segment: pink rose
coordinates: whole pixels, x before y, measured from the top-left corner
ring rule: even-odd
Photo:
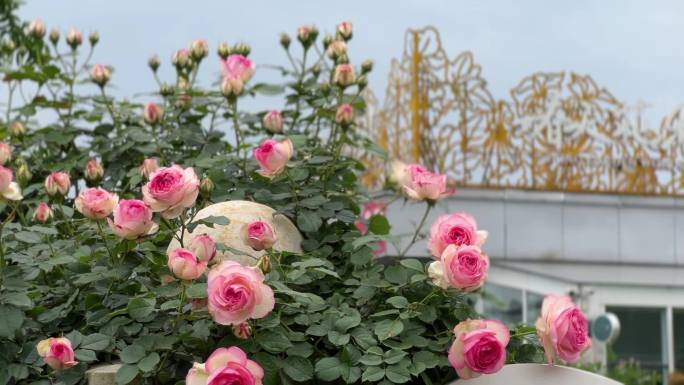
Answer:
[[[91,80],[96,84],[101,87],[105,86],[111,78],[111,73],[109,69],[105,66],[101,64],[95,64],[92,68],[90,74]]]
[[[282,116],[278,110],[272,110],[264,115],[263,120],[263,125],[269,132],[274,133],[281,133],[283,126],[283,120]]]
[[[377,215],[383,215],[386,211],[386,205],[384,201],[380,200],[373,200],[366,203],[363,207],[361,213],[361,218],[365,220],[369,220],[372,216]]]
[[[487,237],[487,231],[477,231],[477,224],[475,220],[470,214],[464,213],[453,213],[439,216],[430,228],[430,236],[428,242],[428,249],[437,260],[441,257],[442,253],[447,246],[452,244],[457,246],[466,245],[476,245],[482,247]]]
[[[264,372],[260,365],[254,361],[248,359],[244,351],[235,346],[227,348],[220,348],[216,350],[210,355],[205,364],[201,364],[195,363],[186,376],[186,385],[261,385],[264,376]]]
[[[161,121],[164,112],[163,109],[153,102],[149,102],[144,106],[143,117],[146,122],[152,125],[157,124]]]
[[[251,79],[255,72],[255,67],[252,61],[243,55],[233,54],[222,60],[221,65],[222,74],[224,78],[233,79],[238,79],[243,83],[245,83]]]
[[[285,169],[287,163],[293,155],[293,147],[292,143],[288,138],[280,142],[271,139],[267,139],[258,147],[253,150],[253,155],[255,159],[261,167],[260,174],[267,177],[271,177],[276,175]]]
[[[140,175],[146,178],[149,178],[153,173],[159,169],[158,163],[157,159],[153,158],[146,158],[143,162],[139,168],[139,171]]]
[[[53,212],[49,206],[44,202],[40,202],[35,211],[34,212],[33,217],[34,221],[41,223],[45,223],[49,221],[49,220],[53,218]]]
[[[154,172],[150,177],[150,181],[142,188],[144,202],[149,205],[153,212],[161,212],[162,217],[169,219],[176,218],[187,208],[194,206],[196,200],[198,195],[200,182],[193,169],[189,168],[184,169],[177,165],[170,167],[161,168]]]
[[[102,178],[104,174],[104,170],[102,164],[96,159],[90,159],[86,164],[84,171],[84,175],[86,180],[91,181],[98,181]]]
[[[333,81],[337,84],[341,86],[348,86],[352,84],[356,81],[356,77],[353,66],[349,64],[343,63],[345,64],[340,64],[336,66],[334,70]]]
[[[353,121],[354,115],[353,107],[349,104],[346,103],[339,106],[337,110],[335,119],[338,124],[349,124]]]
[[[481,374],[491,374],[501,370],[506,360],[506,347],[510,339],[510,333],[507,327],[499,321],[491,320],[466,320],[459,323],[454,329],[456,339],[450,348],[448,354],[448,359],[451,365],[455,368],[458,375],[461,379],[469,379],[477,377]]]
[[[184,48],[182,48],[175,52],[172,57],[172,61],[171,59],[173,65],[179,68],[183,68],[188,65],[190,56],[190,53],[188,49]]]
[[[244,322],[239,324],[235,325],[232,326],[232,330],[234,335],[238,338],[243,340],[247,340],[250,337],[252,330],[248,322]]]
[[[122,238],[126,239],[133,240],[152,233],[156,231],[157,226],[152,220],[152,212],[148,206],[142,201],[138,200],[121,200],[113,212],[113,220],[108,217],[108,223],[113,232]]]
[[[271,248],[276,241],[276,236],[272,227],[266,221],[255,221],[245,225],[245,237],[244,242],[255,250],[257,251]]]
[[[12,153],[12,149],[10,145],[6,143],[2,142],[0,142],[0,165],[5,165],[7,162],[11,157]]]
[[[540,318],[536,322],[537,333],[545,351],[545,356],[548,363],[552,365],[556,356],[567,363],[576,363],[579,359],[581,354],[592,345],[588,333],[588,323],[582,311],[572,301],[569,296],[560,296],[548,295],[543,300]]]
[[[105,218],[111,214],[118,203],[119,199],[117,194],[111,193],[99,187],[97,188],[88,188],[81,192],[75,200],[75,208],[87,218],[95,220]]]
[[[8,200],[17,201],[23,199],[19,185],[13,181],[14,176],[12,170],[3,166],[0,166],[0,200],[3,198]]]
[[[43,358],[44,362],[54,370],[63,370],[74,366],[79,363],[74,358],[74,352],[72,348],[71,343],[67,338],[49,338],[39,342],[36,346],[39,356]]]
[[[191,250],[181,248],[173,249],[167,254],[168,258],[167,264],[172,273],[177,277],[184,280],[194,280],[200,277],[207,268],[207,261],[200,261]]]
[[[64,172],[51,172],[45,180],[44,184],[47,192],[49,196],[61,195],[63,196],[67,194],[71,186],[71,183],[69,174]]]
[[[406,166],[407,177],[402,187],[406,195],[410,198],[417,200],[424,200],[435,201],[445,197],[453,193],[453,189],[447,189],[446,183],[447,179],[446,175],[432,173],[421,166],[416,164]]]
[[[198,260],[203,261],[210,262],[215,256],[217,252],[215,242],[208,234],[199,234],[192,238],[187,247],[188,249],[194,253]]]
[[[444,276],[451,286],[466,291],[473,291],[478,289],[484,284],[487,274],[489,266],[489,260],[487,256],[482,253],[479,247],[475,246],[461,246],[449,245],[444,251],[441,258],[441,264],[444,271]]]
[[[82,41],[82,35],[80,31],[74,28],[72,28],[68,31],[66,39],[68,45],[73,49],[74,49],[80,45],[81,45]]]
[[[245,267],[234,261],[223,261],[209,271],[208,278],[208,310],[215,322],[224,325],[232,325],[239,324],[248,320],[263,318],[273,310],[275,303],[273,290],[263,282],[264,276],[260,269],[253,267]]]

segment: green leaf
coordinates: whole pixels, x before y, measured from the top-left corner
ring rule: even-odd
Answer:
[[[315,368],[316,377],[324,381],[331,381],[335,380],[340,377],[341,373],[341,364],[340,360],[336,357],[328,357],[320,360],[316,363]]]
[[[85,349],[78,349],[74,351],[75,357],[78,361],[88,362],[92,362],[97,360],[97,358],[95,352],[91,350]]]
[[[409,269],[414,270],[420,272],[424,272],[424,266],[419,260],[413,259],[402,259],[400,262],[401,265]]]
[[[186,291],[187,296],[190,298],[206,298],[208,294],[207,289],[207,283],[193,283],[195,284],[190,285]]]
[[[138,345],[129,345],[122,350],[119,356],[124,363],[130,364],[134,364],[141,360],[145,356],[146,352],[142,346]]]
[[[439,362],[439,357],[435,354],[431,352],[427,351],[420,351],[415,353],[412,357],[414,364],[420,363],[424,365],[428,369],[433,368],[437,366]]]
[[[401,309],[408,307],[408,301],[405,297],[401,296],[395,296],[387,299],[386,302],[390,304],[396,308]]]
[[[40,243],[43,241],[41,236],[39,234],[31,232],[23,231],[21,231],[14,234],[15,237],[18,241],[26,243]]]
[[[9,292],[5,294],[3,299],[5,303],[16,306],[20,308],[29,308],[33,307],[33,303],[29,297],[25,293],[13,292]]]
[[[381,341],[385,340],[392,337],[399,335],[403,330],[404,326],[401,320],[384,320],[377,323],[374,330],[375,333]]]
[[[373,215],[370,219],[369,225],[369,229],[372,233],[380,235],[385,235],[389,234],[390,226],[389,222],[385,216],[381,215]]]
[[[111,337],[100,333],[95,333],[84,337],[80,347],[83,349],[87,349],[96,351],[100,351],[106,349],[109,345],[111,341]]]
[[[304,232],[314,232],[318,230],[322,224],[322,220],[315,212],[306,210],[302,210],[297,217],[297,224],[300,230]]]
[[[154,298],[134,298],[129,301],[127,308],[128,313],[134,320],[140,321],[144,319],[150,315],[154,310],[156,302]]]
[[[362,381],[367,382],[371,382],[380,381],[385,375],[385,369],[381,367],[377,366],[370,366],[364,371],[362,377]]]
[[[387,379],[394,383],[398,384],[401,383],[405,383],[411,380],[410,373],[406,365],[396,364],[398,365],[394,365],[386,367],[385,372]]]
[[[277,353],[282,352],[286,350],[291,346],[291,342],[282,332],[280,333],[273,331],[264,331],[266,332],[259,333],[257,337],[257,342],[261,346],[267,351],[273,353]]]
[[[134,380],[137,376],[139,372],[137,365],[123,365],[117,372],[115,377],[115,381],[116,385],[124,385],[128,384]]]
[[[158,353],[152,352],[144,358],[138,362],[138,367],[141,371],[146,372],[150,372],[155,369],[156,365],[160,362],[160,357]]]
[[[297,356],[288,356],[284,361],[282,367],[285,373],[292,379],[296,381],[303,382],[309,380],[313,378],[313,372],[314,368],[309,360],[305,358]]]
[[[384,353],[384,362],[388,364],[395,364],[402,360],[407,354],[406,352],[398,349],[392,349]]]
[[[384,272],[385,278],[390,282],[399,285],[405,285],[408,281],[408,272],[402,266],[394,265],[395,266],[390,266],[386,268]]]

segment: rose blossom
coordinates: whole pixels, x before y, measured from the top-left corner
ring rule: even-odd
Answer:
[[[3,166],[0,166],[0,197],[8,200],[17,201],[23,199],[19,185],[13,181],[14,176],[12,170]]]
[[[377,215],[381,215],[385,213],[386,209],[386,205],[384,201],[380,200],[373,200],[366,203],[363,207],[361,213],[361,217],[365,220],[369,220],[372,216]]]
[[[244,242],[256,251],[267,249],[273,246],[276,241],[276,236],[272,227],[266,221],[255,221],[245,225],[244,236]]]
[[[51,196],[59,195],[63,196],[67,194],[71,186],[71,183],[69,174],[64,172],[52,172],[46,178],[44,184],[47,194]]]
[[[428,242],[428,249],[437,260],[441,257],[442,253],[447,246],[451,244],[458,246],[465,245],[476,245],[482,247],[487,238],[487,232],[482,230],[478,231],[476,221],[470,214],[464,213],[453,213],[439,216],[432,225],[430,229],[430,236]]]
[[[430,172],[420,165],[414,164],[406,166],[407,177],[402,187],[406,195],[410,198],[417,200],[422,200],[435,201],[452,194],[454,189],[447,189],[446,183],[447,179],[446,175],[439,174]]]
[[[327,50],[327,53],[330,58],[334,59],[347,53],[347,47],[346,43],[342,40],[335,40],[330,43]]]
[[[107,218],[108,223],[113,232],[122,238],[132,240],[136,239],[156,231],[157,226],[152,220],[152,211],[143,201],[131,199],[133,200],[121,200],[113,212],[113,219]]]
[[[474,291],[481,287],[486,278],[489,266],[489,260],[487,256],[482,253],[479,247],[475,246],[461,246],[449,245],[444,251],[441,257],[441,264],[444,271],[444,276],[451,286],[466,291]]]
[[[500,371],[506,360],[506,347],[510,339],[510,332],[504,324],[495,320],[464,320],[453,329],[456,339],[448,351],[448,359],[451,365],[455,368],[458,375],[461,379],[469,379],[477,377],[481,374],[490,374]]]
[[[215,322],[224,325],[232,325],[239,324],[248,320],[263,318],[273,310],[275,303],[273,290],[263,282],[264,276],[260,269],[253,267],[245,267],[234,261],[223,261],[209,271],[208,278],[208,310]]]
[[[177,277],[184,280],[194,280],[200,277],[207,267],[207,261],[200,261],[191,250],[183,248],[179,248],[169,251],[167,255],[168,257],[167,264],[172,273]]]
[[[40,202],[34,212],[33,217],[34,221],[41,223],[45,223],[52,219],[54,214],[51,208],[44,202]]]
[[[556,356],[567,363],[576,363],[579,359],[581,354],[592,345],[588,333],[588,323],[582,311],[572,301],[569,296],[560,296],[548,295],[543,300],[540,318],[536,322],[537,333],[544,349],[547,362],[552,365]]]
[[[447,289],[449,287],[449,283],[444,274],[443,266],[441,261],[432,261],[428,266],[428,275],[432,281],[434,285],[443,289]]]
[[[12,149],[10,145],[6,143],[2,142],[0,142],[0,165],[5,165],[7,162],[11,157],[12,153]]]
[[[79,194],[74,203],[77,210],[87,218],[95,220],[105,218],[111,214],[118,203],[119,199],[118,195],[107,191],[99,187],[97,188],[88,188]]]
[[[153,125],[159,123],[162,118],[164,113],[163,109],[153,102],[149,102],[144,106],[143,117],[146,123]]]
[[[198,260],[202,261],[209,262],[214,258],[217,252],[215,242],[207,233],[194,236],[188,244],[187,248],[196,256]]]
[[[335,119],[337,123],[342,124],[349,124],[353,121],[354,115],[353,107],[349,104],[345,103],[338,107],[336,114],[336,118]]]
[[[245,56],[237,54],[233,54],[221,61],[221,70],[224,78],[233,79],[238,79],[243,83],[245,83],[251,79],[255,72],[255,67],[253,62]]]
[[[143,162],[139,168],[139,172],[142,177],[148,178],[159,168],[157,159],[153,158],[146,158]]]
[[[102,164],[96,159],[90,159],[86,164],[84,171],[84,175],[87,181],[98,181],[102,178],[104,174],[104,170]]]
[[[170,167],[160,168],[151,175],[149,181],[142,189],[144,202],[155,212],[161,212],[162,217],[169,219],[176,218],[187,208],[194,206],[196,200],[199,192],[200,182],[192,167],[184,169],[177,165]]]
[[[192,368],[187,373],[185,384],[188,385],[261,385],[264,376],[264,372],[260,365],[254,361],[248,359],[244,351],[236,346],[226,348],[220,348],[216,350],[210,355],[205,364],[194,363]]]
[[[79,363],[74,359],[74,352],[72,348],[71,343],[67,338],[49,338],[39,342],[36,347],[39,356],[43,358],[44,362],[54,370],[63,370],[74,366]]]
[[[263,126],[271,133],[281,133],[283,125],[283,119],[279,111],[273,110],[264,115],[263,120]]]
[[[270,139],[265,140],[261,145],[253,150],[253,155],[255,159],[261,167],[260,174],[267,177],[271,177],[276,175],[285,169],[287,163],[293,155],[293,146],[291,141],[287,138],[280,142]]]
[[[407,165],[400,161],[396,160],[392,161],[387,179],[389,183],[400,188],[404,185],[408,183],[409,177],[406,169]]]
[[[356,81],[356,77],[353,66],[349,64],[345,63],[344,64],[340,64],[336,66],[334,70],[333,81],[337,84],[341,86],[348,86],[352,84]]]

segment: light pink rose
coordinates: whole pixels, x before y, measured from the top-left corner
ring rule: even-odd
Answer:
[[[329,45],[327,51],[328,56],[332,59],[335,59],[347,53],[347,47],[346,43],[342,40],[333,40]]]
[[[198,260],[203,261],[210,262],[215,256],[217,251],[215,242],[209,235],[205,233],[206,234],[199,234],[193,237],[191,241],[188,244],[187,248],[194,253]]]
[[[205,364],[201,364],[195,363],[186,376],[186,385],[262,385],[262,381],[264,376],[264,372],[260,365],[254,361],[248,359],[244,351],[235,346],[227,348],[220,348],[216,350],[210,355]]]
[[[260,174],[264,176],[271,177],[276,175],[285,169],[287,163],[291,158],[294,152],[292,142],[286,138],[280,142],[270,139],[265,140],[261,145],[253,150],[253,155],[255,159],[261,167]]]
[[[165,111],[155,103],[150,102],[145,105],[143,113],[143,117],[146,123],[153,125],[158,124],[161,120]]]
[[[489,265],[489,260],[487,256],[483,254],[478,246],[461,246],[449,245],[444,251],[441,257],[441,263],[444,270],[444,276],[451,286],[466,291],[473,291],[479,289],[484,283],[487,276]]]
[[[347,40],[351,37],[353,32],[352,23],[350,22],[340,22],[342,23],[338,24],[336,29],[338,34],[346,40]]]
[[[223,261],[209,271],[208,278],[208,310],[215,322],[224,325],[232,325],[239,324],[248,320],[263,318],[273,310],[275,303],[273,290],[263,282],[264,276],[260,269],[253,267],[247,267],[233,261]]]
[[[476,221],[470,214],[464,213],[453,213],[439,216],[432,225],[430,229],[430,236],[428,242],[428,248],[434,258],[439,259],[447,246],[452,244],[457,246],[466,245],[474,245],[482,247],[487,237],[487,232],[482,230],[478,231]]]
[[[98,181],[102,178],[104,174],[104,170],[102,164],[96,159],[90,159],[86,164],[84,171],[84,175],[87,181]]]
[[[45,223],[52,219],[54,214],[51,208],[44,202],[40,202],[35,211],[34,212],[33,217],[34,221],[41,223]]]
[[[81,192],[75,200],[75,208],[87,218],[96,220],[105,218],[111,214],[118,203],[119,199],[118,195],[107,191],[99,187],[97,188],[88,188]]]
[[[67,44],[73,49],[74,49],[82,43],[82,35],[80,31],[74,28],[71,28],[68,32],[66,38]]]
[[[300,41],[303,42],[307,41],[310,37],[311,27],[306,25],[303,25],[297,28],[297,36]]]
[[[349,104],[346,103],[339,106],[335,118],[337,123],[342,124],[349,124],[353,121],[354,115],[353,107]]]
[[[96,84],[102,87],[109,81],[111,77],[111,73],[109,69],[105,66],[101,64],[95,64],[92,68],[90,74],[91,80]]]
[[[241,79],[237,78],[224,77],[221,83],[221,91],[224,96],[228,97],[240,95],[243,89],[244,85],[243,81]]]
[[[0,142],[0,165],[5,165],[7,162],[11,157],[12,153],[12,149],[10,145],[6,143],[2,142]]]
[[[579,360],[581,353],[591,346],[591,340],[588,334],[588,323],[582,311],[573,303],[571,298],[567,296],[560,296],[548,295],[543,300],[540,318],[536,322],[537,333],[544,349],[547,362],[552,365],[556,356],[567,363],[575,363]]]
[[[422,200],[435,201],[450,195],[453,193],[453,189],[448,189],[446,184],[447,180],[446,175],[432,173],[421,166],[416,164],[406,165],[407,177],[402,187],[406,195],[410,198],[417,200]]]
[[[71,186],[71,183],[69,174],[64,172],[53,172],[49,174],[44,183],[46,191],[50,196],[59,195],[63,196],[67,194]]]
[[[206,40],[199,39],[192,41],[190,48],[190,52],[193,58],[200,60],[208,55],[208,44]]]
[[[507,327],[499,321],[491,320],[466,320],[459,323],[454,329],[456,339],[448,351],[448,359],[451,365],[455,368],[458,375],[461,379],[469,379],[477,377],[481,374],[491,374],[499,371],[503,366],[506,360],[506,347],[510,339],[510,333]]]
[[[44,362],[54,370],[60,370],[67,369],[74,366],[79,363],[75,359],[71,343],[67,338],[49,338],[39,342],[36,347],[39,356],[43,358]]]
[[[177,218],[187,208],[194,206],[196,200],[199,192],[200,182],[192,167],[184,169],[177,165],[169,167],[160,168],[151,175],[148,183],[142,189],[144,202],[149,205],[153,212],[161,212],[162,217],[168,219]]]
[[[245,322],[235,325],[232,326],[232,330],[235,337],[240,338],[238,339],[246,340],[250,337],[252,330],[251,326],[246,322]]]
[[[221,68],[223,77],[230,79],[238,79],[243,83],[245,83],[251,79],[255,72],[255,67],[253,62],[245,56],[237,54],[233,54],[221,61]]]
[[[38,38],[43,38],[45,34],[46,30],[44,24],[40,18],[36,18],[29,24],[28,29],[28,33]]]
[[[356,81],[356,77],[353,66],[349,64],[343,63],[345,64],[340,64],[336,66],[334,70],[333,81],[337,84],[341,86],[348,86],[352,84]]]
[[[245,225],[244,233],[245,237],[244,242],[256,251],[267,249],[273,246],[276,241],[276,236],[272,227],[266,221],[255,221]]]
[[[178,50],[173,54],[172,61],[171,59],[173,65],[180,68],[183,68],[188,65],[190,56],[190,52],[187,48],[183,48]]]
[[[383,215],[386,211],[386,203],[382,200],[373,200],[366,203],[363,207],[361,213],[361,218],[365,220],[369,220],[373,215]]]
[[[191,250],[183,248],[178,248],[170,251],[167,255],[168,258],[167,263],[170,270],[176,277],[185,280],[194,280],[198,278],[203,274],[207,267],[207,261],[200,261]]]
[[[152,211],[143,201],[137,200],[121,200],[113,212],[113,220],[108,217],[108,223],[113,232],[122,238],[132,240],[136,239],[155,232],[158,226],[152,220]]]
[[[274,133],[281,133],[283,126],[283,120],[282,116],[278,110],[272,110],[265,114],[263,118],[263,125],[269,132]]]
[[[14,176],[12,170],[3,166],[0,166],[0,200],[4,199],[8,200],[17,201],[23,199],[19,185],[13,181]]]
[[[140,175],[146,178],[149,178],[153,173],[159,169],[159,167],[157,159],[153,158],[146,158],[143,162],[139,168],[139,171]]]

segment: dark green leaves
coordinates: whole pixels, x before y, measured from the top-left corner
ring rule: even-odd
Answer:
[[[156,302],[154,298],[134,298],[129,301],[127,309],[129,315],[134,319],[140,321],[144,320],[154,311]]]
[[[86,349],[90,350],[97,351],[105,350],[109,345],[111,341],[111,337],[100,333],[95,333],[83,337],[83,339],[80,345],[80,349]]]

